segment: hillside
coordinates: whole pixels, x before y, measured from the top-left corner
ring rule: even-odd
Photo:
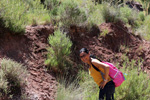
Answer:
[[[101,60],[113,63],[120,69],[124,69],[124,66],[129,75],[125,76],[128,78],[125,84],[118,88],[116,92],[117,100],[145,99],[149,98],[150,89],[149,85],[150,79],[150,24],[150,5],[149,1],[137,0],[139,3],[131,1],[107,2],[103,2],[100,0],[89,0],[85,1],[81,0],[54,0],[50,1],[46,0],[23,1],[17,0],[8,0],[8,2],[2,0],[0,3],[0,82],[0,100],[77,100],[93,100],[97,99],[98,88],[92,83],[86,84],[92,80],[87,75],[88,65],[81,62],[79,55],[79,50],[84,47],[89,49],[91,54],[93,54]],[[131,86],[131,90],[128,90],[127,86]],[[137,82],[136,86],[133,85]],[[21,76],[25,73],[25,76]]]
[[[107,61],[115,63],[119,63],[120,65],[121,66],[123,62],[121,59],[121,58],[125,53],[131,61],[131,59],[135,59],[137,61],[143,59],[144,61],[142,66],[141,64],[141,68],[149,73],[150,65],[150,42],[142,39],[139,35],[135,35],[129,31],[129,30],[126,26],[121,23],[104,23],[100,25],[98,25],[100,26],[96,29],[90,32],[87,32],[86,29],[75,27],[72,29],[71,30],[72,33],[70,34],[74,34],[73,39],[76,50],[74,55],[78,55],[78,51],[83,47],[89,48],[90,52],[95,55],[104,61]],[[104,35],[101,35],[106,28],[108,31],[107,35],[103,36]],[[98,31],[99,28],[99,33]],[[96,33],[98,34],[95,34]]]
[[[46,50],[48,43],[47,45],[47,41],[48,35],[53,33],[53,27],[50,25],[43,26],[41,25],[42,26],[37,26],[33,27],[29,26],[26,27],[26,34],[24,35],[13,35],[8,31],[4,29],[1,28],[1,32],[0,43],[0,58],[9,58],[22,63],[27,66],[27,70],[29,71],[29,75],[27,78],[27,86],[25,87],[25,91],[27,95],[27,96],[31,98],[31,100],[54,100],[55,95],[54,95],[56,92],[56,85],[57,83],[54,76],[53,75],[48,73],[45,68],[44,61],[46,57],[46,54],[47,50]],[[4,32],[5,34],[2,33]]]
[[[53,34],[54,30],[52,25],[44,25],[46,26],[40,25],[42,26],[27,26],[26,29],[26,34],[24,35],[11,35],[9,31],[6,30],[1,28],[1,32],[5,32],[5,34],[1,33],[0,44],[0,55],[1,59],[5,57],[8,58],[14,59],[15,61],[20,62],[27,66],[28,72],[29,70],[29,75],[27,79],[27,85],[25,89],[26,94],[32,99],[30,100],[54,100],[56,91],[57,83],[55,77],[52,73],[47,72],[45,68],[44,61],[46,59],[46,55],[47,51],[46,49],[48,45],[47,40],[49,34]],[[133,59],[137,60],[141,58],[144,60],[143,65],[141,65],[141,68],[146,71],[150,75],[150,42],[144,40],[139,37],[141,36],[136,36],[129,32],[129,31],[123,24],[119,23],[104,23],[99,26],[99,30],[98,28],[93,28],[93,30],[89,32],[85,29],[81,27],[75,27],[75,26],[70,29],[70,33],[74,44],[75,49],[72,54],[74,58],[76,63],[81,63],[81,62],[78,56],[78,52],[80,48],[85,47],[90,49],[91,53],[96,55],[98,57],[104,61],[109,61],[115,63],[120,63],[120,67],[122,64],[121,58],[125,52],[129,59]],[[100,31],[102,35],[102,29],[108,29],[108,34],[105,36],[98,36]],[[129,50],[126,50],[126,49],[123,45],[127,46]],[[140,49],[138,48],[141,47]]]

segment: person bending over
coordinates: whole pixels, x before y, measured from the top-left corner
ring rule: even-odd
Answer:
[[[99,87],[100,91],[99,92],[99,100],[104,100],[105,97],[106,99],[107,100],[114,100],[115,85],[113,81],[110,79],[109,74],[109,67],[108,65],[103,63],[97,59],[90,56],[90,54],[89,50],[85,49],[87,48],[82,48],[80,51],[80,59],[85,63],[89,65],[89,73],[93,78],[96,83]],[[100,71],[104,73],[104,77],[102,77],[101,73],[94,68],[93,66],[94,66],[100,70]]]

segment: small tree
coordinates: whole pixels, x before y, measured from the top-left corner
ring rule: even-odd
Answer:
[[[69,38],[69,37],[66,36],[66,33],[63,33],[59,30],[58,30],[54,32],[54,35],[50,35],[48,39],[48,41],[50,45],[49,49],[48,47],[47,61],[46,59],[45,64],[51,66],[53,69],[54,67],[58,70],[65,70],[63,69],[67,68],[66,63],[66,61],[68,57],[71,52],[70,47],[71,49],[72,43]]]

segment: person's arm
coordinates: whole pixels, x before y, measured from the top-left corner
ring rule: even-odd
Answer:
[[[104,70],[104,80],[102,84],[101,85],[101,86],[103,89],[106,84],[108,80],[109,76],[109,65],[103,63],[96,59],[93,59],[92,62],[92,64],[98,68],[103,68]]]

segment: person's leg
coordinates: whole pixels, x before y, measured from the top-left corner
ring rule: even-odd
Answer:
[[[112,95],[112,100],[114,100],[114,92]]]
[[[114,92],[113,94],[107,93],[106,94],[106,100],[114,100]]]
[[[104,100],[104,93],[105,95],[104,89],[101,89],[100,87],[99,96],[99,100]]]
[[[115,86],[113,82],[114,81],[109,81],[111,82],[108,82],[105,89],[106,89],[106,100],[114,100],[114,98]]]

